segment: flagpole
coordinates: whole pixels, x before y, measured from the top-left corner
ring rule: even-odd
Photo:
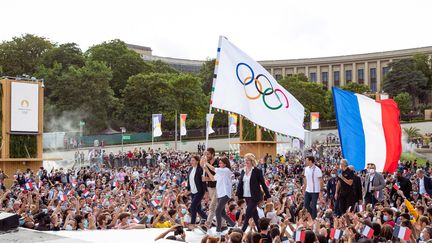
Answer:
[[[209,110],[209,114],[211,114],[212,108],[213,90],[214,84],[216,80],[217,76],[218,65],[220,56],[221,46],[223,36],[219,36],[219,39],[217,51],[217,55],[215,63],[214,73],[212,85],[211,97],[210,101]],[[205,146],[206,150],[208,147],[209,131],[209,126],[208,128],[209,122],[208,120],[207,122],[207,115],[206,117],[206,137]]]
[[[228,112],[228,148],[229,148],[228,153],[228,157],[229,159],[230,151],[230,115]]]
[[[176,130],[178,130],[177,123],[177,118],[178,120],[177,114],[177,110],[175,110],[175,149],[177,152],[177,135],[178,131]]]
[[[153,118],[153,114],[152,116],[152,129],[151,127],[152,131],[151,130],[152,138],[152,146],[151,146],[153,150],[154,142],[154,129]]]

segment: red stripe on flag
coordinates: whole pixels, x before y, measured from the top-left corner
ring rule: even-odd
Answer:
[[[383,172],[388,172],[393,173],[397,169],[397,165],[402,151],[401,138],[400,116],[400,112],[395,101],[391,99],[376,101],[381,104],[382,116],[382,121],[385,139],[386,139],[386,161],[384,167]]]

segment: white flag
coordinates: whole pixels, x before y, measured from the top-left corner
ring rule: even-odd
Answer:
[[[161,124],[161,122],[162,114],[153,114],[152,117],[153,136],[154,137],[158,137],[162,135]]]
[[[238,116],[236,114],[232,113],[230,113],[228,117],[229,121],[229,133],[237,133],[237,122]]]
[[[215,132],[212,128],[213,118],[214,120],[214,114],[207,114],[206,117],[206,121],[207,129],[206,129],[208,134],[211,134]]]
[[[180,114],[180,136],[185,136],[187,133],[186,124],[187,114]]]
[[[211,103],[213,107],[236,113],[244,116],[253,122],[260,126],[282,134],[293,136],[304,139],[304,130],[303,126],[304,118],[304,107],[299,101],[280,85],[277,82],[264,68],[245,53],[231,43],[225,37],[220,37],[218,52],[218,56],[215,68],[215,79],[213,83],[213,90]]]

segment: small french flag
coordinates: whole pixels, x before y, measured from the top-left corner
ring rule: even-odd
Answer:
[[[39,181],[41,182],[38,182],[38,184],[37,189],[40,190],[43,186],[43,182]]]
[[[368,226],[366,224],[361,233],[361,234],[365,236],[370,239],[372,239],[374,232],[374,230]]]
[[[358,210],[359,212],[363,212],[364,210],[364,205],[363,204],[359,204],[358,206]]]
[[[73,195],[73,190],[69,190],[67,193],[68,197],[69,196]]]
[[[301,230],[299,230],[295,232],[295,237],[294,237],[296,242],[299,241],[304,242],[305,240],[305,231]]]
[[[85,198],[86,197],[91,193],[87,190],[86,190],[85,191],[84,190],[82,194]]]
[[[132,210],[136,210],[138,208],[135,204],[131,203],[129,204],[131,205],[129,205]]]
[[[187,187],[187,181],[183,181],[181,184],[182,187]]]
[[[119,184],[118,181],[113,181],[112,187],[118,187]]]
[[[26,190],[30,190],[33,189],[33,185],[31,181],[30,181],[25,184],[25,188]]]
[[[166,199],[165,199],[164,203],[164,207],[167,207],[168,208],[170,204],[170,199],[168,198]]]
[[[400,239],[405,240],[409,240],[412,233],[412,232],[409,228],[400,226],[395,226],[393,233],[393,237],[394,236]]]
[[[76,180],[72,182],[72,186],[75,187],[79,184],[78,183]]]
[[[134,217],[132,221],[137,224],[141,221],[137,218],[135,217]]]
[[[337,240],[341,238],[343,236],[344,232],[344,231],[338,229],[332,228],[330,232],[330,238],[333,239],[337,239]]]
[[[59,193],[59,200],[64,201],[68,200],[67,199],[67,196],[65,194],[61,193],[60,195]]]
[[[155,199],[151,201],[151,204],[154,206],[152,207],[156,207],[160,205],[160,201],[156,199]]]
[[[95,193],[92,197],[92,199],[94,202],[97,198],[96,194]]]
[[[52,199],[54,196],[54,191],[50,190],[49,192],[48,199]]]
[[[293,203],[295,199],[294,195],[290,195],[289,197],[288,195],[288,199],[292,201]]]
[[[400,189],[400,187],[396,184],[394,184],[393,187],[396,191],[399,191]]]

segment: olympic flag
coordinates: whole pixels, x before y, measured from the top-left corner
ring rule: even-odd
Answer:
[[[264,68],[245,53],[227,40],[225,37],[220,37],[218,51],[218,56],[215,68],[215,78],[213,82],[211,105],[215,108],[217,108],[236,113],[244,116],[256,124],[279,133],[304,139],[304,130],[303,126],[304,118],[304,108],[300,102],[279,84]]]
[[[152,121],[153,133],[153,137],[158,137],[162,135],[161,124],[161,122],[162,114],[152,114]]]
[[[186,123],[187,114],[180,114],[180,136],[185,136],[187,134]]]

